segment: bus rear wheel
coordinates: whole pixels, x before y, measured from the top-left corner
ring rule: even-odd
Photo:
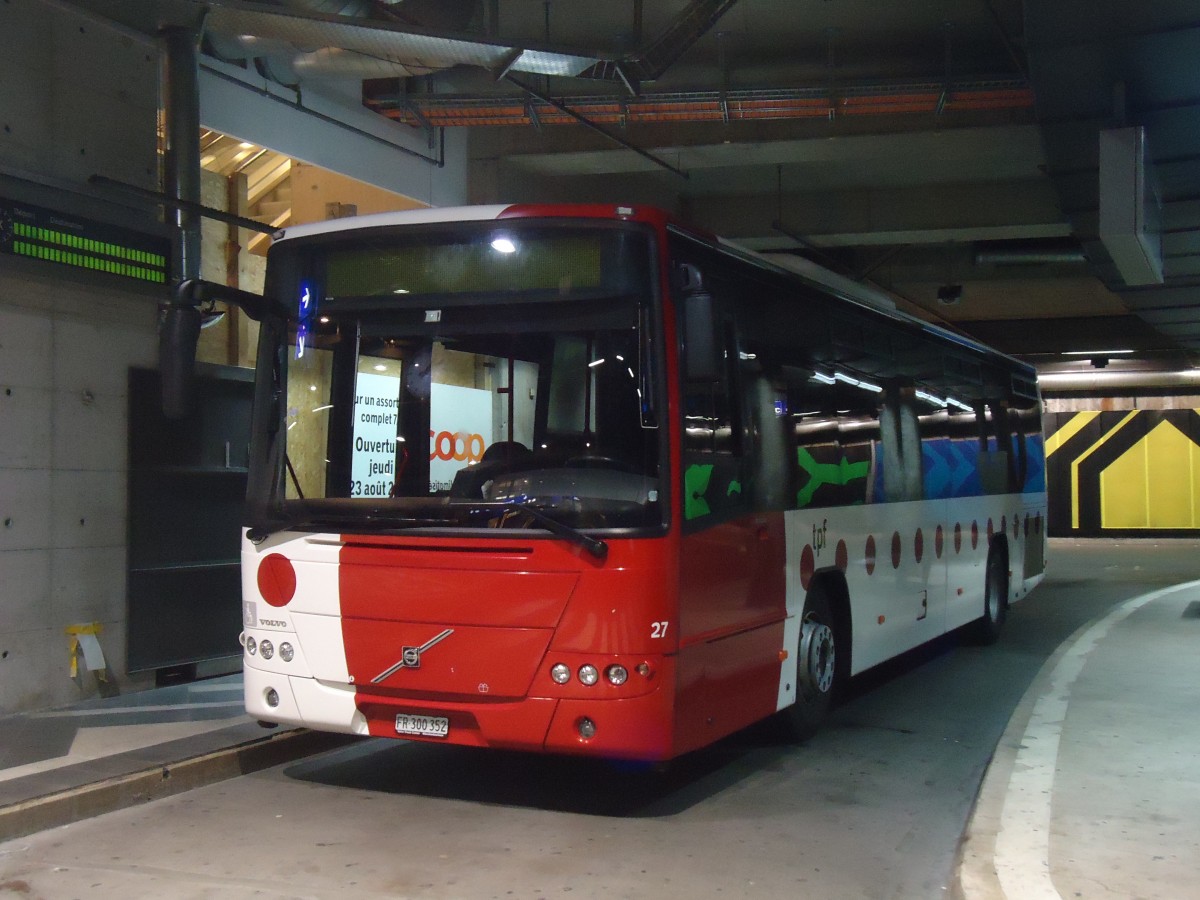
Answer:
[[[807,740],[815,733],[831,707],[833,697],[839,686],[841,669],[838,658],[838,638],[835,621],[829,600],[821,589],[809,591],[803,611],[799,639],[797,643],[796,701],[781,712],[780,716],[786,738],[797,742]]]
[[[977,643],[985,645],[992,645],[998,640],[1007,615],[1009,582],[1005,555],[1001,549],[994,549],[989,555],[986,572],[984,604],[983,616],[975,622],[974,637]]]

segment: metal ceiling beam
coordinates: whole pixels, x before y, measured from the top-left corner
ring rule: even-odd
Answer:
[[[539,92],[510,75],[506,75],[505,79],[523,91],[529,96],[556,109],[581,124],[602,135],[608,139],[648,160],[655,165],[665,169],[685,179],[689,177],[687,173],[644,149],[630,142],[570,108],[563,103]]]
[[[910,114],[935,114],[940,104],[944,112],[989,112],[998,110],[1033,109],[1035,96],[1023,80],[1008,77],[960,81],[949,92],[941,82],[901,82],[840,86],[835,95],[825,87],[688,91],[645,94],[633,100],[612,95],[582,95],[569,99],[572,109],[563,116],[541,115],[541,124],[567,124],[583,116],[593,123],[632,124],[706,122],[749,122],[829,118],[831,109],[839,116],[864,116]],[[363,102],[385,116],[412,125],[423,121],[447,127],[481,125],[531,125],[525,105],[504,95],[405,97],[403,104],[391,93],[366,94]],[[544,101],[558,110],[568,101]],[[506,76],[507,80],[530,92],[529,86]]]

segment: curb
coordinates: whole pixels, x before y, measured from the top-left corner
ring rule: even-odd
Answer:
[[[1004,828],[1006,805],[1013,790],[1014,777],[1027,778],[1036,765],[1027,756],[1030,726],[1040,709],[1040,720],[1065,722],[1071,691],[1093,649],[1105,639],[1112,628],[1143,607],[1178,592],[1200,588],[1200,579],[1163,587],[1116,603],[1108,612],[1084,623],[1057,647],[1038,672],[1015,709],[990,760],[960,844],[951,894],[957,900],[1006,900],[1013,896],[1006,888],[997,860],[998,841]],[[1021,900],[1037,895],[1052,900],[1060,898],[1051,879],[1048,844],[1052,824],[1049,800],[1058,753],[1056,736],[1050,758],[1040,761],[1040,768],[1049,773],[1050,787],[1036,793],[1044,799],[1046,821],[1041,829],[1045,870],[1033,873],[1023,872],[1024,879],[1019,884]],[[1053,702],[1062,708],[1050,716],[1041,708]]]
[[[243,742],[224,748],[85,784],[21,800],[0,808],[0,841],[5,841],[162,798],[267,768],[302,757],[338,748],[361,739],[355,736],[316,732],[298,729]]]

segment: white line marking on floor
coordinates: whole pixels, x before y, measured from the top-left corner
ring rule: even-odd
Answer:
[[[187,703],[168,705],[153,705],[99,708],[49,711],[29,714],[29,718],[65,718],[103,716],[136,713],[163,712],[193,709],[228,708],[243,706],[243,701],[231,701]]]
[[[1059,747],[1072,687],[1091,653],[1112,627],[1148,603],[1177,592],[1200,587],[1200,581],[1193,581],[1132,598],[1119,605],[1081,634],[1064,653],[1051,673],[1045,690],[1035,703],[1017,753],[1003,804],[995,846],[994,863],[1003,893],[1014,900],[1061,900],[1050,876],[1049,845],[1052,800]]]

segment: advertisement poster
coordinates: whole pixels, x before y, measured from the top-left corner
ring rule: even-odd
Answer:
[[[351,497],[386,497],[390,495],[396,474],[398,404],[401,382],[400,378],[392,376],[360,373],[357,378],[353,428],[353,452],[351,468]]]

